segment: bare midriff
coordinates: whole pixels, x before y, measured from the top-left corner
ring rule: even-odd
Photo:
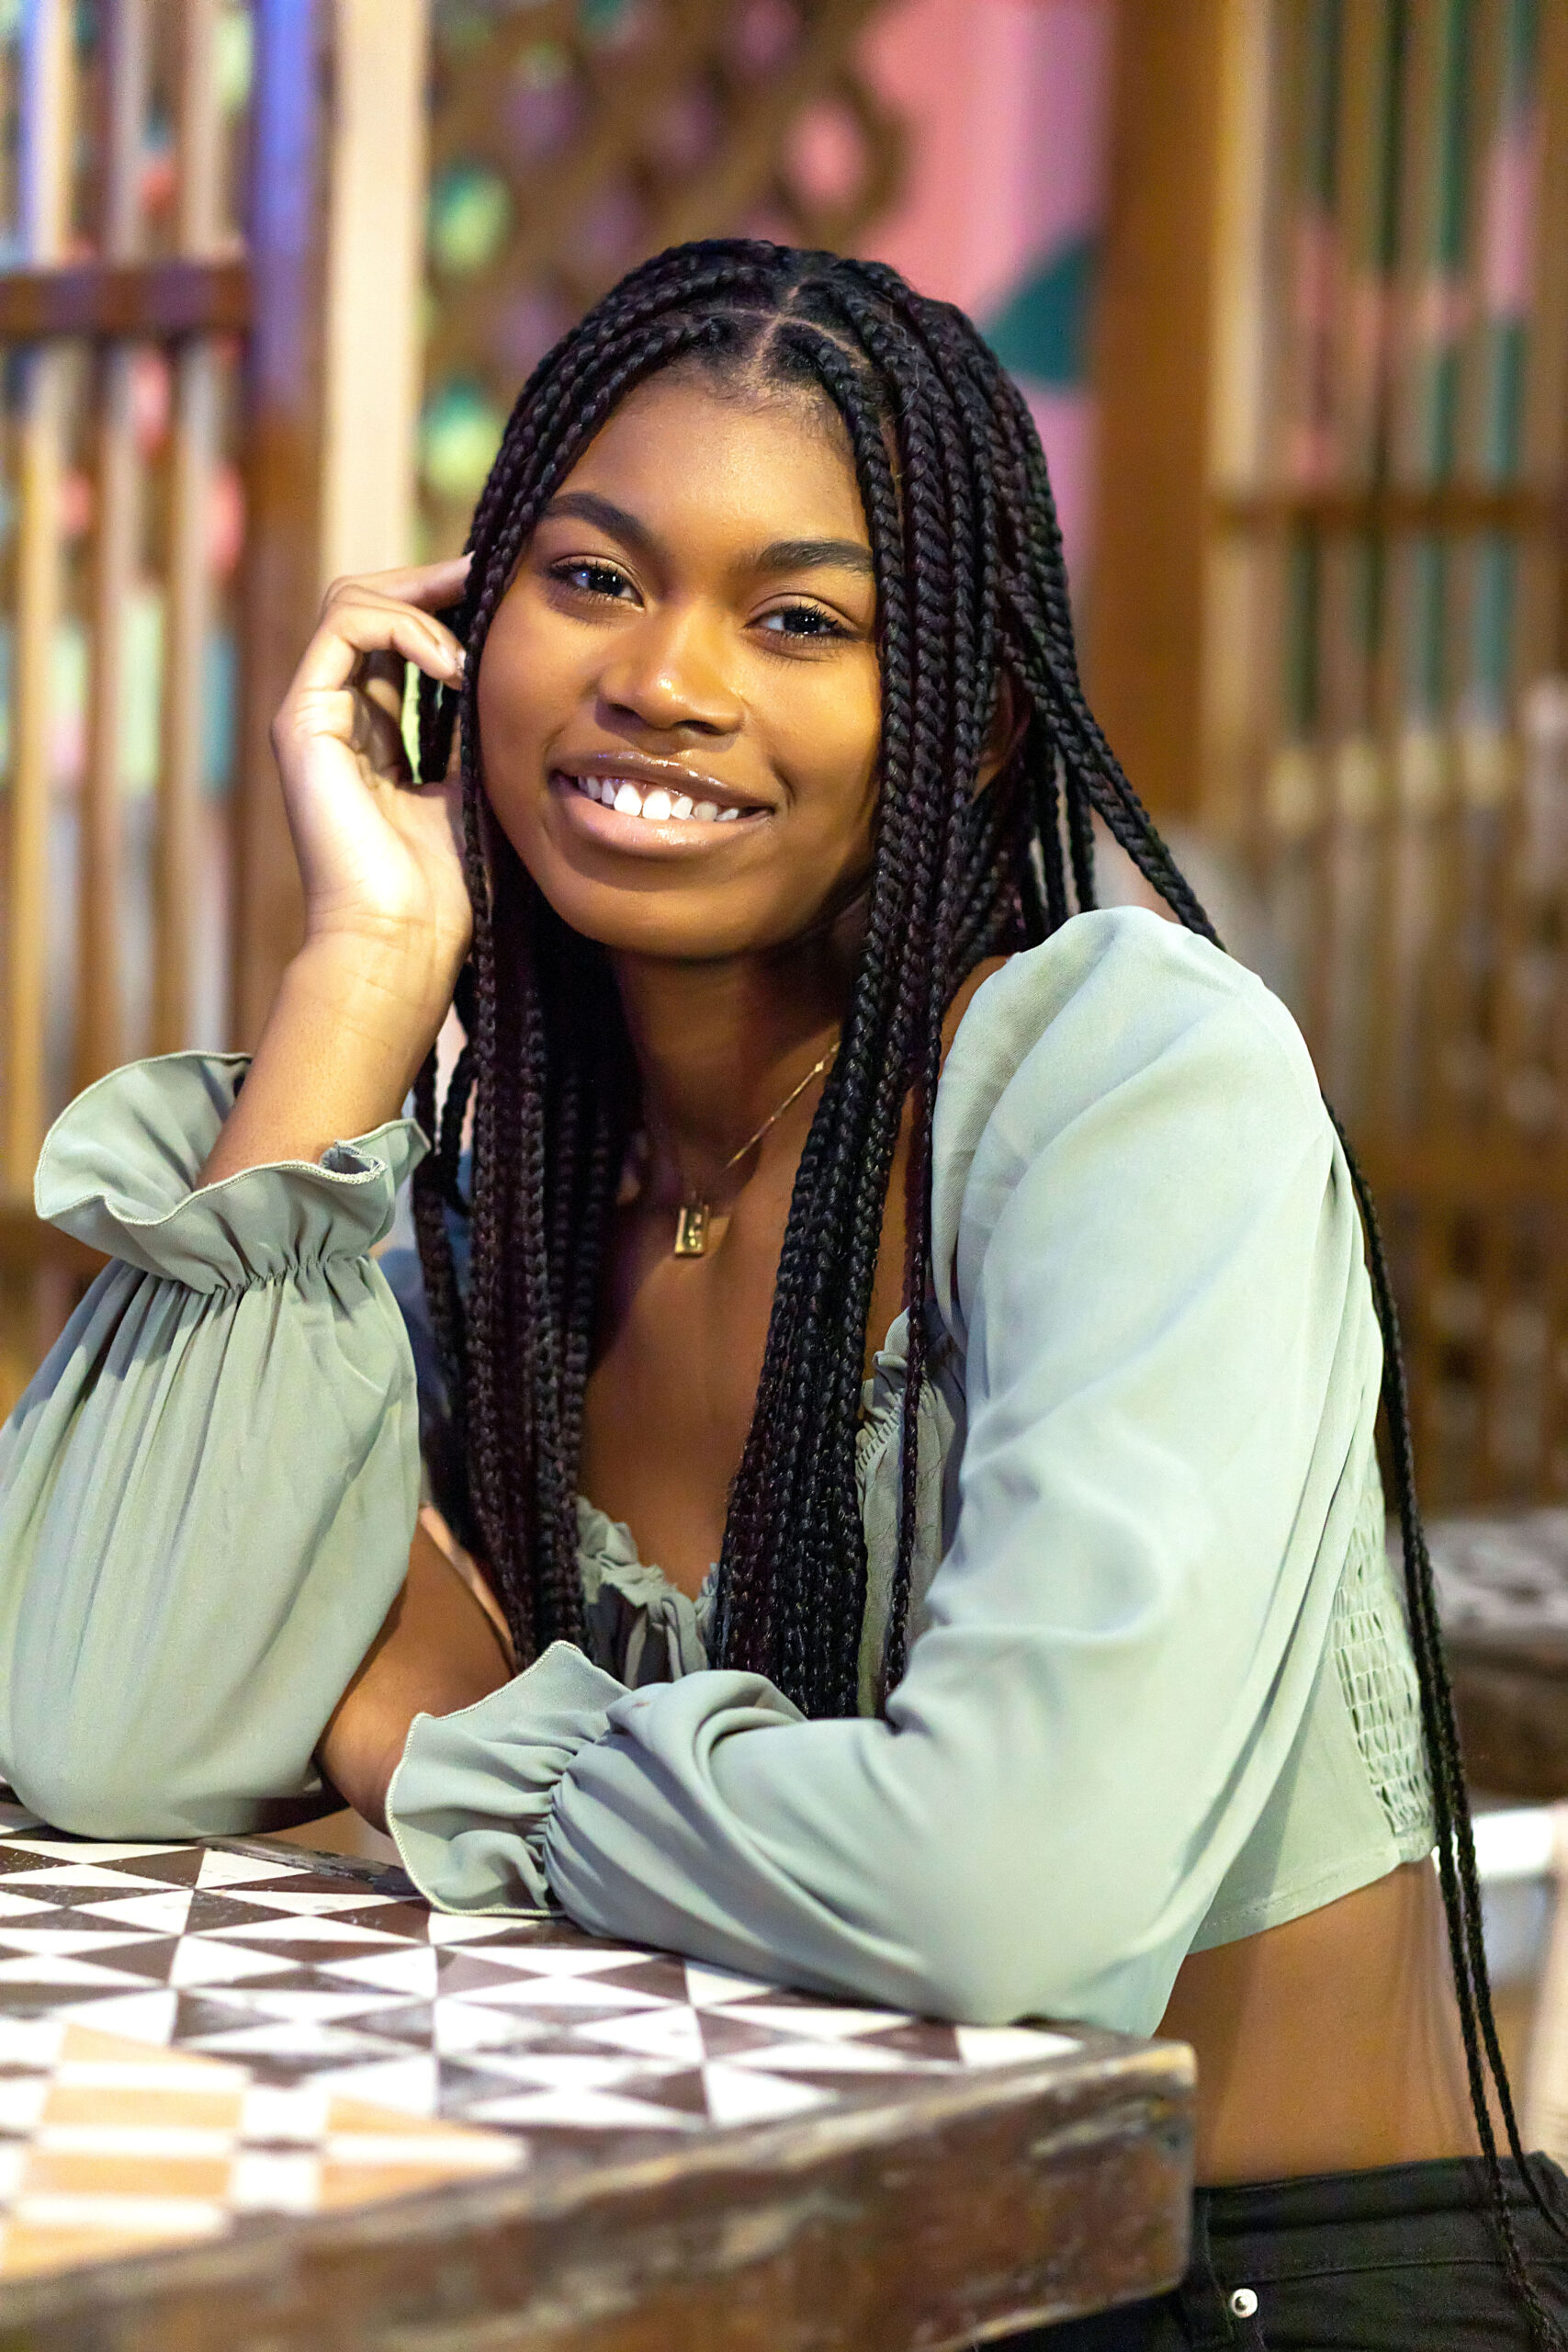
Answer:
[[[1470,2104],[1438,1881],[1431,1864],[1404,1865],[1381,1880],[1292,1921],[1236,1942],[1191,1955],[1179,1973],[1159,2032],[1192,2043],[1199,2062],[1196,2179],[1210,2185],[1284,2178],[1468,2154],[1479,2147]]]

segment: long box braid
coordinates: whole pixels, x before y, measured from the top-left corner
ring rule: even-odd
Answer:
[[[604,953],[560,923],[489,816],[475,698],[479,657],[494,614],[545,505],[620,401],[656,373],[679,365],[740,390],[814,387],[840,413],[853,458],[875,569],[883,709],[878,818],[862,952],[836,1057],[795,1181],[753,1420],[733,1487],[719,1567],[716,1662],[764,1672],[810,1717],[851,1714],[856,1708],[867,1571],[855,1476],[855,1442],[873,1282],[900,1123],[911,1112],[905,1299],[910,1311],[898,1541],[883,1697],[904,1673],[916,1525],[917,1416],[927,1356],[931,1130],[945,1014],[963,978],[987,956],[1038,943],[1094,897],[1091,818],[1097,814],[1180,923],[1212,942],[1216,934],[1107,744],[1079,684],[1060,533],[1038,434],[1016,388],[962,312],[918,295],[888,266],[745,240],[672,248],[623,279],[538,365],[520,395],[473,520],[466,597],[451,618],[470,656],[460,691],[421,684],[422,773],[444,775],[459,723],[466,863],[475,935],[457,1001],[468,1041],[438,1116],[433,1056],[416,1101],[438,1148],[414,1177],[416,1226],[467,1488],[462,1501],[525,1665],[552,1639],[582,1640],[575,1512],[584,1395],[605,1240],[624,1156],[637,1124],[635,1066]],[[1371,1201],[1352,1159],[1384,1352],[1384,1396],[1445,1910],[1472,2098],[1501,2254],[1537,2343],[1568,2352],[1528,2274],[1509,2207],[1487,2086],[1529,2195],[1547,2211],[1525,2160],[1493,2014],[1462,1763],[1416,1487],[1394,1302]],[[1004,673],[1024,720],[1015,750],[985,792],[976,783]],[[470,1278],[459,1297],[446,1219],[454,1210],[469,1219]],[[473,1097],[472,1195],[458,1193],[459,1140]]]

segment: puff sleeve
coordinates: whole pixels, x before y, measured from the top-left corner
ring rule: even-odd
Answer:
[[[321,1792],[312,1750],[405,1576],[420,1485],[412,1361],[400,1312],[368,1250],[391,1227],[397,1185],[424,1148],[416,1127],[400,1120],[307,1162],[254,1168],[205,1188],[194,1185],[244,1075],[243,1058],[182,1054],[129,1067],[86,1090],[50,1132],[35,1182],[39,1215],[111,1257],[0,1434],[0,1767],[29,1807],[62,1827],[103,1838],[236,1834],[299,1816]]]

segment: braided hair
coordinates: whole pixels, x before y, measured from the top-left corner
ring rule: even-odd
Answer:
[[[868,1317],[896,1143],[909,1114],[907,1304],[921,1306],[931,1241],[931,1136],[945,1015],[962,981],[985,956],[1035,944],[1095,899],[1091,820],[1097,815],[1181,925],[1216,936],[1090,714],[1078,678],[1060,532],[1038,435],[1018,390],[961,311],[917,294],[886,266],[739,240],[694,243],[660,254],[622,280],[541,361],[520,395],[472,523],[468,583],[452,620],[470,656],[459,690],[422,682],[421,771],[445,775],[459,718],[466,859],[475,935],[457,1001],[468,1040],[438,1116],[433,1057],[415,1100],[437,1147],[415,1177],[415,1215],[425,1279],[454,1414],[462,1519],[493,1580],[523,1665],[554,1639],[582,1640],[575,1510],[585,1386],[609,1220],[637,1112],[635,1066],[604,952],[559,921],[488,815],[475,695],[480,653],[502,596],[546,504],[632,389],[675,365],[756,392],[807,388],[837,410],[852,455],[875,567],[882,704],[879,808],[862,946],[838,1051],[802,1154],[786,1226],[754,1416],[732,1489],[717,1579],[717,1662],[763,1672],[812,1718],[855,1713],[867,1579],[854,1459]],[[1384,1399],[1437,1828],[1438,1860],[1472,2096],[1502,2256],[1540,2344],[1562,2344],[1523,2265],[1488,2102],[1488,2078],[1529,2194],[1546,2211],[1524,2157],[1493,2015],[1462,1763],[1415,1487],[1408,1412],[1393,1300],[1372,1204],[1352,1160],[1384,1351]],[[882,1690],[904,1672],[916,1529],[917,1416],[926,1362],[926,1318],[912,1311],[903,1411],[901,1513]],[[1014,749],[984,791],[976,788],[1003,676],[1024,718]],[[471,1272],[460,1296],[450,1247],[453,1212],[468,1218]],[[473,1100],[472,1198],[458,1194],[459,1141]]]

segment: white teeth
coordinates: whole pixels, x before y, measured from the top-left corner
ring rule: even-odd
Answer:
[[[672,820],[707,823],[738,821],[743,812],[739,807],[722,807],[710,799],[694,801],[685,793],[672,795],[662,785],[643,789],[627,778],[584,775],[570,779],[579,790],[591,798],[624,815],[641,817],[656,822]]]

